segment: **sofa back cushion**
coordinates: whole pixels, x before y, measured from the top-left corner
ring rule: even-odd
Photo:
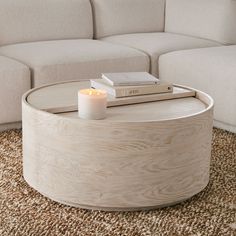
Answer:
[[[179,33],[199,37],[217,41],[224,44],[236,44],[236,0],[166,0],[166,12],[165,31],[168,32]]]
[[[36,41],[61,39],[84,38],[93,38],[93,31],[92,8],[89,0],[0,0],[0,46],[10,44]]]
[[[99,38],[112,35],[124,34],[133,33],[156,32],[164,30],[164,20],[165,4],[165,0],[92,0],[92,2],[94,13],[95,33],[95,37]]]

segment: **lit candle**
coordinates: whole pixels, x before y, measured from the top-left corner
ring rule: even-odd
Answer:
[[[85,119],[93,119],[95,120],[100,119],[104,119],[106,116],[107,98],[107,94],[105,91],[93,89],[84,89],[79,91],[78,96],[78,105],[79,117]]]

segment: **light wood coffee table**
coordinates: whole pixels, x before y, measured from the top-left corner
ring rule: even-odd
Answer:
[[[83,120],[78,118],[75,108],[78,90],[89,86],[89,82],[71,82],[45,86],[31,90],[23,96],[23,161],[24,177],[28,184],[45,196],[58,202],[78,207],[107,210],[126,210],[149,209],[175,204],[189,198],[204,189],[208,183],[210,162],[213,112],[213,101],[208,95],[199,91],[189,90],[194,93],[196,97],[191,97],[121,106],[110,107],[107,111],[107,118],[103,120]],[[120,101],[109,98],[109,106],[119,105]],[[178,94],[180,88],[176,88],[174,93]]]

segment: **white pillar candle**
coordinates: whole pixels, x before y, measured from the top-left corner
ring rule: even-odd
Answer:
[[[106,116],[107,98],[107,94],[105,91],[93,89],[84,89],[79,91],[78,96],[78,105],[79,117],[83,119],[93,119],[95,120],[100,119],[104,119]]]

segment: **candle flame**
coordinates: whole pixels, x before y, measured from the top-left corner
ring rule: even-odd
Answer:
[[[83,89],[85,90],[80,90],[81,93],[86,95],[93,96],[97,96],[106,95],[106,92],[104,91],[93,89]]]

